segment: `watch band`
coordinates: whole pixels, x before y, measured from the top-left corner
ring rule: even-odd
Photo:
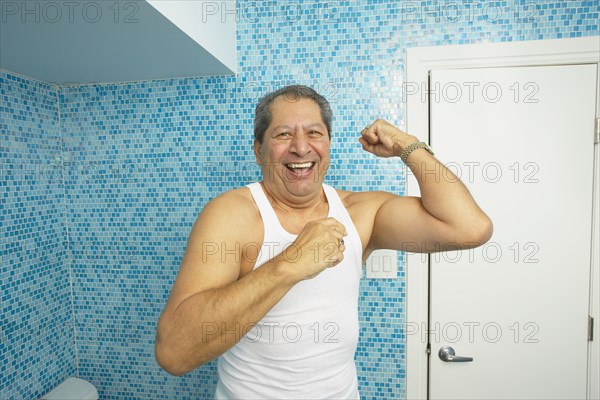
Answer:
[[[432,155],[434,155],[433,151],[432,150],[426,143],[422,142],[414,142],[405,148],[402,152],[400,156],[400,157],[405,164],[406,162],[408,157],[413,151],[417,149],[422,148],[426,150]]]

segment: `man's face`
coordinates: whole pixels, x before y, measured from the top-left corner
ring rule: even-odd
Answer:
[[[264,183],[275,194],[293,201],[298,201],[311,195],[320,194],[321,186],[330,161],[330,143],[329,134],[322,119],[319,106],[313,101],[309,99],[292,99],[281,96],[274,100],[271,106],[272,120],[264,135],[262,145],[255,140],[254,149],[257,160],[262,169]]]

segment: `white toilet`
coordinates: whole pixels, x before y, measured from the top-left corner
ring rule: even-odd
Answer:
[[[97,389],[89,382],[85,380],[73,377],[70,377],[40,399],[41,400],[99,400]]]

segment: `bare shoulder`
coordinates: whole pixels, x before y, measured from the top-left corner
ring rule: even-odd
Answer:
[[[239,209],[242,211],[248,211],[248,209],[252,208],[256,209],[250,190],[246,187],[243,187],[231,190],[230,190],[219,195],[210,201],[206,206],[221,207],[236,206],[235,208]]]
[[[184,257],[169,300],[170,307],[174,307],[190,295],[208,289],[225,285],[239,279],[240,273],[253,267],[242,254],[243,244],[252,241],[262,241],[262,223],[249,189],[245,188],[240,188],[223,193],[207,203],[196,220],[189,236]]]
[[[248,188],[244,187],[225,192],[208,202],[200,214],[193,228],[192,234],[198,234],[197,230],[208,232],[212,235],[224,234],[228,239],[233,240],[247,236],[261,221],[260,215],[257,207]]]
[[[258,214],[258,210],[252,197],[250,190],[246,187],[242,187],[224,192],[207,203],[205,210],[212,213],[212,212],[228,210],[228,214],[222,216],[226,218],[239,215],[245,215],[249,212],[253,211]]]

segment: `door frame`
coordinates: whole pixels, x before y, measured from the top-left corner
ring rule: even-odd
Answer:
[[[409,48],[406,52],[406,80],[402,89],[403,99],[406,104],[406,131],[429,143],[429,106],[423,91],[427,90],[428,75],[430,70],[519,66],[542,66],[597,63],[598,69],[596,96],[596,118],[600,118],[600,36],[592,37],[531,41]],[[428,392],[428,360],[426,334],[429,310],[429,255],[406,253],[406,278],[406,388],[407,399],[426,399]],[[592,247],[590,274],[590,298],[589,311],[595,322],[594,337],[588,348],[588,370],[587,387],[588,399],[600,398],[600,383],[597,377],[600,372],[599,339],[598,326],[600,322],[598,305],[600,300],[597,281],[600,276],[600,225],[599,221],[600,211],[600,153],[598,144],[594,144],[593,228],[591,233]],[[413,175],[407,175],[407,195],[418,196],[420,191]],[[593,121],[590,121],[590,138],[593,138]]]

